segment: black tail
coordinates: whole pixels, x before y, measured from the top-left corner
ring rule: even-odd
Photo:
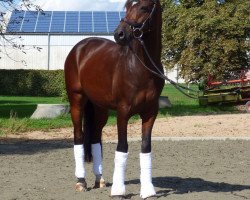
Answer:
[[[91,101],[88,100],[84,108],[84,125],[83,129],[84,133],[84,142],[85,160],[86,162],[90,162],[92,161],[91,146],[91,133],[93,133],[94,129],[94,117],[95,113],[94,111],[94,107]]]

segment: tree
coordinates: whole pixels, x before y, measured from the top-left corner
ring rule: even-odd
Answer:
[[[173,68],[175,64],[180,64],[180,75],[188,81],[197,81],[202,78],[206,78],[209,74],[216,78],[222,78],[230,71],[246,68],[250,68],[249,64],[250,28],[250,2],[247,0],[238,0],[237,2],[233,0],[222,0],[218,1],[212,0],[180,0],[179,4],[173,3],[168,0],[162,0],[165,7],[163,15],[163,52],[162,59],[168,69]]]
[[[7,27],[7,24],[11,22],[9,20],[10,16],[9,16],[13,10],[21,10],[19,11],[26,10],[33,10],[42,11],[40,7],[32,2],[32,0],[0,0],[0,57],[1,59],[1,54],[5,54],[9,57],[7,47],[14,49],[17,49],[25,53],[25,47],[21,42],[20,37],[16,36],[14,32],[12,36],[9,36],[5,35],[5,31]],[[40,50],[40,48],[38,47],[34,47],[35,49]],[[10,23],[14,23],[16,22],[12,22]],[[10,58],[13,59],[15,58]]]

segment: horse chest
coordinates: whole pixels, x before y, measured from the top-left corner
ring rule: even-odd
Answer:
[[[143,107],[144,109],[145,105],[147,107],[149,105],[158,101],[159,93],[158,89],[157,88],[152,86],[148,86],[138,90],[134,97],[133,102],[134,105],[139,107]]]

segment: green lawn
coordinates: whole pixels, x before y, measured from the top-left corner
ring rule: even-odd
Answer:
[[[19,118],[30,117],[36,108],[37,104],[41,103],[42,104],[51,104],[62,103],[61,98],[59,97],[22,97],[4,96],[0,96],[0,118],[4,118],[17,117]]]
[[[4,134],[20,132],[43,129],[44,130],[51,128],[55,128],[66,127],[71,126],[70,115],[62,116],[52,120],[50,119],[40,119],[42,120],[28,119],[36,109],[36,105],[40,103],[45,104],[62,103],[60,97],[18,97],[0,96],[0,134]]]
[[[180,92],[171,85],[165,85],[164,90],[163,88],[162,95],[164,96],[168,96],[172,104],[172,108],[160,110],[160,117],[161,115],[168,116],[178,116],[187,115],[206,114],[210,114],[225,113],[236,112],[235,108],[231,105],[219,105],[205,106],[199,106],[199,104],[198,100],[187,97]],[[195,90],[199,90],[197,86],[194,85],[190,87]]]
[[[46,130],[56,128],[68,127],[72,125],[70,115],[61,116],[55,119],[42,119],[38,120],[34,119],[28,119],[32,114],[36,108],[36,105],[40,103],[46,104],[47,103],[53,104],[62,103],[61,98],[59,97],[18,97],[0,96],[0,135],[4,134],[37,130]],[[197,100],[191,99],[185,96],[178,91],[170,85],[166,85],[162,93],[163,96],[168,96],[172,104],[172,108],[166,109],[161,109],[159,112],[159,117],[178,116],[184,115],[207,114],[212,114],[230,112],[236,112],[232,106],[214,106],[200,107]],[[114,111],[111,111],[109,120],[107,125],[116,124],[116,115]],[[136,116],[130,121],[136,121],[140,117]]]

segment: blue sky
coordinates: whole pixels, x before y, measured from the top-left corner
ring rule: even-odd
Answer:
[[[124,4],[126,0],[71,0],[67,1],[63,0],[36,0],[35,3],[39,5],[40,5],[43,10],[71,10],[75,11],[82,10],[90,10],[97,11],[102,10],[102,11],[106,10],[111,11],[123,10]]]

